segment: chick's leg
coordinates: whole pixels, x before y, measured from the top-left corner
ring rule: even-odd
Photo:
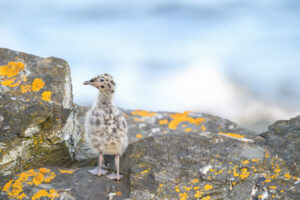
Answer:
[[[124,176],[120,175],[119,170],[119,165],[120,157],[121,156],[117,155],[115,157],[115,164],[117,172],[116,174],[114,173],[111,174],[107,176],[106,177],[113,180],[119,180]]]
[[[101,152],[99,155],[98,161],[98,165],[95,169],[87,171],[91,174],[94,175],[99,176],[103,175],[107,173],[107,170],[105,170],[101,168],[103,159],[103,155]]]

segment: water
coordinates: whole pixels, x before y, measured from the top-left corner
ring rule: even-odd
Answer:
[[[54,56],[67,60],[71,67],[73,83],[74,102],[90,106],[97,93],[94,89],[82,85],[83,81],[87,80],[99,73],[107,72],[115,76],[118,86],[115,103],[125,108],[138,108],[154,110],[170,110],[174,111],[195,110],[216,114],[242,123],[261,118],[268,122],[282,117],[287,118],[300,112],[300,95],[298,91],[300,87],[300,50],[299,1],[277,0],[257,1],[224,0],[204,1],[188,0],[153,1],[147,2],[135,0],[125,1],[118,0],[110,1],[89,0],[85,1],[19,1],[0,1],[0,26],[0,46],[45,57]],[[260,113],[261,109],[266,110],[265,114]]]

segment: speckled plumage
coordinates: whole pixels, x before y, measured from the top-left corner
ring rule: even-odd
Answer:
[[[88,112],[86,116],[85,125],[85,137],[86,139],[94,150],[100,153],[111,155],[122,155],[128,145],[127,129],[127,125],[126,120],[119,108],[111,104],[112,95],[114,91],[115,85],[113,81],[111,76],[107,75],[99,75],[97,78],[105,81],[100,82],[105,88],[99,88],[100,92],[98,99],[92,107]],[[100,90],[102,89],[107,89],[105,90]]]
[[[119,163],[120,157],[124,152],[128,145],[127,129],[127,125],[126,120],[121,111],[116,106],[112,105],[112,97],[115,91],[115,83],[111,75],[106,74],[102,74],[94,78],[89,81],[84,82],[85,85],[90,85],[98,89],[100,93],[96,102],[88,112],[86,116],[85,125],[85,135],[86,141],[90,144],[93,149],[99,153],[99,157],[98,166],[94,169],[89,171],[90,174],[99,176],[103,175],[107,173],[107,171],[101,168],[102,163],[103,159],[103,155],[115,155],[115,165],[117,170],[117,174],[111,174],[106,177],[113,179],[119,180],[123,177],[119,173]]]

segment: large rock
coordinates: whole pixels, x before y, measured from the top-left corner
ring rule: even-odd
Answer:
[[[121,171],[125,176],[121,182],[111,181],[104,177],[95,177],[90,175],[85,171],[90,167],[82,167],[70,169],[75,171],[67,175],[68,171],[61,171],[57,168],[49,168],[55,173],[56,177],[50,172],[44,172],[43,180],[48,177],[52,180],[32,183],[36,173],[43,173],[40,169],[26,171],[13,178],[9,177],[0,184],[3,199],[10,198],[16,199],[25,195],[32,198],[41,195],[56,199],[110,199],[123,199],[128,198],[133,200],[156,199],[178,199],[182,200],[199,199],[225,199],[232,200],[249,199],[255,184],[258,184],[258,191],[255,199],[282,199],[293,200],[300,199],[299,174],[293,172],[293,163],[286,162],[279,149],[277,154],[271,152],[267,140],[250,131],[243,129],[234,123],[221,118],[205,114],[189,112],[181,113],[157,113],[135,110],[137,111],[126,111],[126,116],[130,127],[129,132],[131,144],[121,159]],[[114,170],[113,162],[107,162],[106,166],[110,171]],[[286,143],[299,138],[298,133],[295,138],[285,137]],[[296,149],[288,148],[287,154],[297,153]],[[15,190],[20,184],[22,179],[21,189]],[[82,160],[87,154],[80,154]],[[295,160],[295,166],[299,166],[299,162]],[[81,161],[77,167],[86,163]],[[293,123],[293,119],[285,123]],[[12,191],[20,191],[17,195]],[[78,150],[83,152],[84,148]],[[107,157],[106,161],[111,159]]]
[[[12,51],[7,49],[0,49],[0,175],[8,175],[26,169],[47,165],[69,166],[78,142],[80,138],[80,131],[77,120],[77,113],[72,100],[72,89],[69,65],[63,60],[53,57],[43,58],[24,53]]]

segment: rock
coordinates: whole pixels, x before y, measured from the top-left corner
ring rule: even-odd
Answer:
[[[0,49],[0,139],[1,143],[0,148],[0,176],[19,172],[23,169],[28,169],[47,165],[70,166],[77,144],[81,137],[81,134],[77,119],[77,108],[73,106],[70,70],[68,64],[63,60],[53,57],[43,58],[24,53],[12,51],[7,49]]]
[[[248,136],[248,138],[243,138],[241,137],[236,139],[243,140],[247,140],[247,142],[253,142],[257,134],[251,131],[242,128],[235,123],[225,119],[215,116],[207,114],[187,111],[182,113],[158,112],[153,112],[141,110],[123,110],[125,116],[128,124],[128,131],[129,143],[133,143],[137,141],[150,136],[171,134],[175,134],[179,132],[197,133],[201,132],[205,132],[224,133],[225,136],[232,137],[226,133],[237,133]],[[88,162],[90,158],[94,158],[96,155],[84,141],[82,140],[76,153],[76,159],[84,165]],[[87,107],[80,107],[79,121],[83,132],[84,121],[84,117],[89,108]],[[96,160],[94,159],[93,164]]]
[[[276,122],[270,126],[268,131],[261,134],[261,136],[265,138],[261,144],[264,144],[268,150],[273,156],[277,156],[281,158],[286,162],[290,169],[290,172],[295,176],[299,176],[300,172],[300,136],[300,116],[295,117],[289,120],[281,120]]]
[[[105,177],[98,177],[88,174],[87,170],[91,169],[86,167],[79,169],[66,169],[55,167],[48,167],[46,168],[31,169],[21,173],[16,177],[5,184],[0,184],[2,188],[2,195],[0,192],[0,199],[27,199],[29,198],[33,200],[38,199],[52,199],[71,200],[75,199],[84,200],[100,199],[107,200],[109,196],[113,196],[113,200],[123,200],[130,195],[128,186],[129,180],[126,176],[119,182],[111,180]]]
[[[130,173],[130,195],[131,199],[231,199],[235,200],[244,199],[249,199],[256,179],[259,177],[266,177],[257,196],[262,195],[264,187],[271,199],[299,199],[299,184],[294,183],[300,178],[291,175],[289,165],[283,162],[283,158],[273,157],[263,148],[255,143],[250,143],[215,133],[188,133],[180,132],[177,134],[169,134],[147,138],[131,145],[123,158],[123,171]]]

